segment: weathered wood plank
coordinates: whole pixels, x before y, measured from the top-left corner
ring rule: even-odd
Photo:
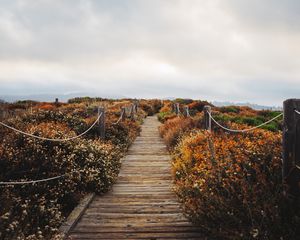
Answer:
[[[108,233],[75,233],[72,235],[73,239],[128,239],[128,237],[138,239],[148,239],[153,240],[158,238],[161,239],[161,238],[170,239],[176,238],[183,239],[192,239],[190,238],[199,239],[204,239],[202,234],[197,232],[171,232],[155,233],[151,232],[137,233],[134,232],[130,233],[115,233],[112,232]]]
[[[122,160],[122,167],[117,182],[109,192],[103,196],[96,196],[69,235],[71,239],[148,239],[152,240],[157,239],[205,239],[199,228],[195,226],[187,220],[183,214],[175,195],[172,191],[171,159],[163,142],[158,133],[158,129],[159,123],[155,117],[148,117],[143,125],[141,134],[130,148],[127,155]]]

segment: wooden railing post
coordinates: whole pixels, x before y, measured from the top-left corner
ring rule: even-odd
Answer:
[[[300,197],[300,115],[294,111],[300,111],[300,99],[287,99],[283,104],[284,115],[283,132],[283,176],[284,192],[287,197],[298,198]]]
[[[173,103],[172,106],[172,110],[171,111],[176,113],[175,103]]]
[[[180,108],[179,103],[176,103],[175,106],[175,111],[177,116],[179,116],[180,112]]]
[[[102,139],[105,139],[105,108],[103,107],[99,107],[98,110],[98,114],[101,114],[101,118],[100,116],[98,123],[99,129],[100,138]]]
[[[126,111],[125,107],[122,107],[121,110],[121,116],[122,116],[121,120],[124,121],[126,118]]]
[[[136,114],[138,111],[138,101],[136,101],[138,100],[134,101],[134,108]]]
[[[204,107],[204,121],[205,129],[209,131],[210,133],[211,131],[211,120],[210,116],[211,112],[211,106],[207,105],[205,106]]]
[[[188,106],[184,106],[184,117],[189,117],[190,116],[189,111],[189,107]]]
[[[134,104],[132,104],[130,108],[130,119],[133,120],[134,120],[135,108]]]

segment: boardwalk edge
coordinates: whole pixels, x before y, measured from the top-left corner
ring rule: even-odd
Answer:
[[[95,197],[95,193],[89,193],[83,198],[70,214],[65,222],[60,226],[59,231],[63,236],[63,239],[66,239],[68,235],[68,234],[76,224],[83,214],[88,207],[91,202],[94,198]]]

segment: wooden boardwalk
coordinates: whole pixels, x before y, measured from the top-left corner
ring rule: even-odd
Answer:
[[[97,196],[91,203],[79,221],[73,229],[70,234],[71,239],[149,239],[153,240],[158,239],[204,239],[198,229],[191,224],[187,220],[183,215],[178,203],[175,195],[172,191],[171,168],[170,157],[163,142],[159,136],[158,129],[159,123],[156,117],[148,117],[143,125],[141,134],[136,140],[129,150],[128,155],[123,159],[122,166],[117,183],[113,187],[112,191],[103,196]]]

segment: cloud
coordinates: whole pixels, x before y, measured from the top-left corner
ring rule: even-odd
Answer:
[[[95,92],[107,91],[113,95],[144,96],[154,97],[177,96],[204,98],[215,100],[246,101],[273,104],[280,104],[283,99],[289,97],[297,97],[294,90],[299,83],[300,65],[298,58],[300,51],[299,11],[300,5],[296,0],[281,1],[277,0],[248,0],[244,1],[232,0],[188,0],[156,0],[150,1],[128,0],[100,1],[92,0],[44,0],[40,1],[26,0],[9,1],[5,0],[0,2],[0,79],[1,85],[0,94],[16,91],[21,92],[52,92],[55,88],[62,92],[78,91]]]

